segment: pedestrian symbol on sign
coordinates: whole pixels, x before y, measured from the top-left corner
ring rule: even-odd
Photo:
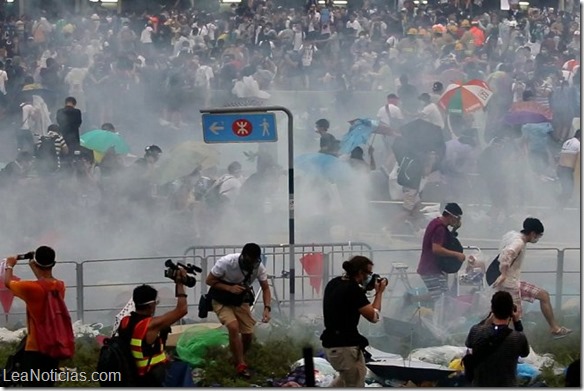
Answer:
[[[268,121],[264,118],[261,124],[262,130],[262,136],[269,136],[270,134],[270,125]]]
[[[241,137],[245,137],[252,133],[252,125],[248,120],[244,119],[239,119],[235,121],[234,121],[232,125],[232,129],[235,135]]]

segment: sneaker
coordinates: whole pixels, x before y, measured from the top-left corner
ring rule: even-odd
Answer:
[[[236,368],[236,371],[238,375],[247,379],[251,378],[251,373],[250,373],[246,364],[238,364]]]
[[[569,334],[572,333],[572,330],[565,327],[561,327],[555,331],[552,331],[552,335],[554,339],[560,339],[565,337]]]

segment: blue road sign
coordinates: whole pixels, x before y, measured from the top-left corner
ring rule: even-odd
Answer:
[[[222,143],[273,142],[277,141],[277,133],[275,115],[274,113],[243,113],[239,114],[203,114],[202,118],[203,126],[203,134],[205,143]]]

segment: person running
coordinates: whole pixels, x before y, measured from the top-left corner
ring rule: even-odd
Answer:
[[[500,275],[493,284],[493,287],[500,291],[505,291],[510,293],[513,298],[514,303],[522,314],[521,302],[526,301],[532,303],[537,299],[540,303],[541,310],[546,320],[549,325],[551,334],[556,338],[562,338],[573,331],[558,324],[554,316],[549,293],[545,290],[533,284],[521,280],[521,269],[525,256],[527,243],[536,243],[540,240],[544,233],[544,227],[540,220],[536,218],[529,217],[524,220],[523,224],[523,228],[520,232],[510,231],[503,236],[498,257],[500,265],[499,267]]]

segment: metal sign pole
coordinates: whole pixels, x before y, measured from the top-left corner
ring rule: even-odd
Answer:
[[[234,107],[203,109],[199,111],[202,113],[216,114],[237,113],[258,113],[272,111],[284,112],[287,116],[288,120],[288,187],[289,233],[289,269],[290,317],[295,318],[295,232],[294,209],[294,159],[293,126],[293,115],[288,108],[281,106],[264,106],[262,107]]]

